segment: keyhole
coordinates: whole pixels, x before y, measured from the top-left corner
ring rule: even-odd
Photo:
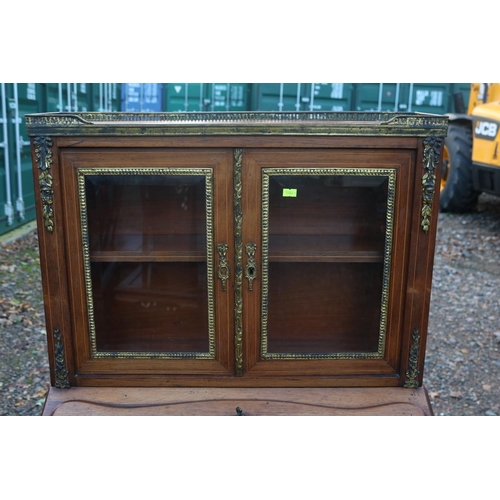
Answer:
[[[248,271],[250,276],[253,277],[254,273],[254,269],[253,267],[249,267]]]

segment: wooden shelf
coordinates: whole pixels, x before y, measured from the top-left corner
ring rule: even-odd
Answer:
[[[98,351],[177,352],[205,352],[209,349],[208,330],[208,310],[205,268],[195,263],[157,263],[149,265],[130,263],[119,263],[108,271],[111,265],[96,263],[93,276],[94,312],[96,343]]]
[[[383,262],[383,243],[373,241],[366,237],[362,238],[352,235],[271,235],[269,245],[269,261],[274,262]]]
[[[167,252],[160,251],[148,252],[122,252],[111,251],[107,252],[92,252],[90,255],[91,262],[206,262],[206,254],[199,253],[195,252],[191,253]]]
[[[90,253],[90,260],[94,262],[199,262],[206,261],[207,257],[205,235],[145,235],[124,234],[113,237],[111,242],[98,248],[95,244]]]
[[[162,339],[159,334],[156,339],[150,332],[137,330],[134,332],[135,338],[127,333],[119,332],[107,339],[98,343],[97,348],[98,352],[127,353],[140,353],[171,354],[177,355],[180,359],[184,353],[209,353],[209,343],[208,336],[191,335],[191,339],[186,333],[179,339],[173,339],[165,332]]]

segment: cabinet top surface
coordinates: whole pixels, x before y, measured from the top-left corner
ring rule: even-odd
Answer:
[[[446,137],[448,122],[448,116],[415,113],[371,112],[201,112],[179,113],[96,112],[74,113],[47,113],[26,115],[26,127],[28,135],[72,136],[91,135],[114,136],[211,135],[300,135],[323,136],[428,136]]]

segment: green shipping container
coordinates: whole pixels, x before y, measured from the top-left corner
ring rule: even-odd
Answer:
[[[249,86],[248,84],[236,83],[213,83],[211,84],[206,84],[206,91],[208,96],[207,100],[209,111],[244,111],[248,110],[249,101],[248,103]]]
[[[257,111],[347,111],[351,110],[352,93],[352,84],[336,83],[262,83],[252,85],[251,109]]]
[[[24,115],[28,113],[65,111],[127,111],[127,105],[134,105],[133,111],[168,111],[173,112],[200,111],[329,111],[375,110],[436,113],[441,114],[455,111],[453,94],[462,92],[465,107],[467,108],[470,91],[470,83],[251,83],[187,83],[149,84],[86,83],[30,83],[8,84],[1,85],[0,145],[0,235],[5,233],[35,218],[33,181],[30,153],[24,123]],[[138,96],[142,96],[140,102],[131,103]],[[148,109],[139,109],[143,105]]]
[[[363,83],[355,85],[354,109],[360,111],[390,111],[417,112],[439,114],[443,114],[454,111],[453,93],[457,91],[463,91],[465,105],[467,105],[470,92],[470,84],[430,83]]]
[[[165,94],[165,103],[164,110],[169,112],[214,111],[247,111],[249,108],[249,84],[241,83],[170,83],[164,84]]]
[[[68,111],[67,99],[64,101],[63,94],[63,88],[64,84],[52,83],[39,84],[41,85],[43,95],[42,93],[41,99],[47,112],[55,112]]]
[[[402,88],[405,84],[391,83],[362,83],[355,85],[355,95],[353,105],[353,110],[360,111],[398,111],[403,109],[407,110],[407,102],[402,100]],[[402,104],[403,108],[399,108]]]
[[[463,92],[465,104],[467,105],[470,84],[428,83],[256,83],[249,84],[233,83],[167,83],[155,85],[163,85],[163,97],[164,105],[154,109],[172,112],[223,111],[387,111],[421,112],[440,114],[454,111],[453,93],[459,90]],[[146,93],[145,84],[136,84],[141,95]],[[147,111],[149,107],[133,109]]]
[[[44,83],[37,84],[40,88],[40,102],[45,112],[52,112],[99,111],[121,111],[121,105],[119,91],[119,84],[113,83]]]
[[[39,100],[41,89],[39,84],[29,83],[22,83],[18,84],[1,84],[0,100],[1,104],[1,118],[2,122],[0,139],[2,146],[0,150],[0,179],[0,235],[35,219],[35,211],[34,190],[31,160],[30,142],[26,133],[24,116],[28,113],[35,113],[44,111]]]
[[[79,111],[119,111],[121,107],[119,84],[113,83],[98,84],[78,83],[1,83],[0,91],[0,235],[11,231],[35,218],[34,184],[32,170],[30,145],[25,128],[25,114],[32,113],[62,111],[66,112]]]
[[[205,99],[206,88],[204,87],[209,84],[197,83],[169,83],[164,85],[164,104],[163,109],[168,112],[205,111],[208,104]]]

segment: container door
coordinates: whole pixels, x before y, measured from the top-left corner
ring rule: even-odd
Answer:
[[[146,84],[140,83],[127,83],[122,85],[122,110],[128,112],[159,112],[163,110],[163,84],[153,83]]]
[[[165,83],[166,103],[165,110],[171,112],[206,111],[210,112],[215,111],[244,111],[249,109],[248,104],[249,84],[241,83]]]
[[[23,84],[1,84],[0,97],[0,116],[1,120],[0,131],[0,142],[3,147],[0,150],[0,164],[3,168],[0,174],[0,185],[3,191],[0,198],[3,202],[1,206],[0,217],[0,234],[11,230],[33,220],[35,216],[34,187],[31,160],[30,143],[26,133],[24,116],[28,113],[36,113],[41,111],[39,97],[40,92],[39,84],[31,83]]]
[[[253,84],[252,109],[260,111],[345,111],[351,109],[351,104],[352,84],[336,83],[270,83],[266,84]]]
[[[391,112],[403,110],[407,110],[408,100],[403,97],[403,88],[404,84],[394,83],[362,83],[357,85],[354,102],[354,109],[360,111],[389,111]]]
[[[452,90],[452,85],[440,83],[433,84],[429,83],[414,83],[408,85],[408,96],[406,101],[411,103],[411,108],[405,108],[405,111],[439,114],[443,114],[454,108]]]
[[[351,99],[352,89],[352,84],[336,83],[312,83],[308,84],[303,84],[303,95],[301,99],[303,106],[303,110],[312,112],[317,111],[347,111],[352,109]]]
[[[249,85],[244,83],[211,83],[203,85],[206,89],[206,100],[207,106],[205,106],[207,111],[219,111],[223,112],[232,111],[243,111],[248,110],[248,101]]]
[[[208,84],[198,83],[169,83],[165,85],[165,103],[164,110],[170,112],[206,111],[210,111],[209,102],[206,95]]]

